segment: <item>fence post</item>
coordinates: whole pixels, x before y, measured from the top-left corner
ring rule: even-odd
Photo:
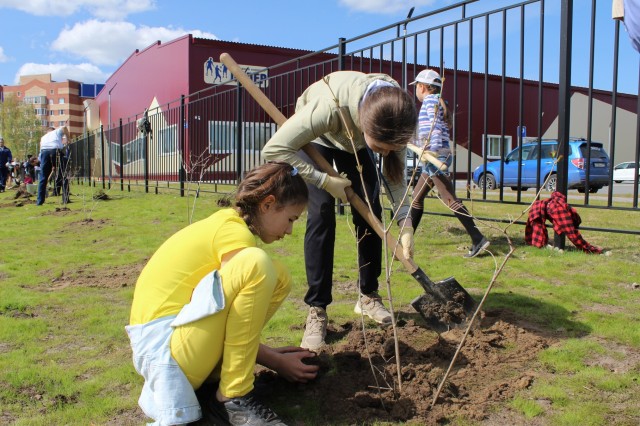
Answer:
[[[104,128],[102,124],[100,128],[101,148],[101,163],[102,165],[101,169],[102,186],[104,190],[106,188],[105,183],[105,162],[104,137]]]
[[[120,173],[120,181],[121,191],[124,191],[124,169],[123,146],[123,131],[122,118],[120,118],[119,123],[120,124],[119,131],[119,142],[120,140],[119,149],[119,153]]]
[[[339,70],[345,70],[346,52],[346,38],[342,37],[338,41],[339,46],[338,59]],[[344,216],[345,212],[344,204],[340,202],[340,200],[336,198],[338,214]]]
[[[86,146],[86,152],[84,157],[85,165],[84,169],[85,173],[85,177],[88,181],[89,186],[91,186],[91,180],[92,182],[91,175],[92,171],[91,164],[91,145],[90,141],[93,140],[95,141],[95,133],[91,136],[87,136],[84,142]]]
[[[558,142],[561,148],[562,156],[558,164],[558,169],[556,190],[567,196],[567,178],[569,149],[570,113],[571,81],[572,28],[573,0],[561,0],[561,20],[560,39],[559,82],[558,137]],[[554,233],[554,246],[561,249],[565,248],[565,236]]]
[[[150,132],[145,132],[144,135],[144,145],[143,149],[144,155],[144,173],[145,189],[145,193],[149,193],[149,166],[148,151],[149,153],[148,147],[150,136]]]
[[[346,38],[342,37],[341,36],[338,40],[338,46],[339,44],[338,53],[338,70],[344,70],[345,68],[346,54]]]
[[[181,94],[180,115],[180,120],[179,143],[182,159],[179,166],[179,177],[180,196],[184,198],[185,192],[185,186],[186,174],[185,165],[188,157],[186,152],[185,129],[186,124],[185,115],[185,96]]]
[[[244,158],[244,151],[242,148],[242,138],[243,134],[242,130],[242,104],[243,86],[238,83],[237,88],[237,120],[236,124],[237,128],[236,135],[236,171],[237,169],[236,183],[238,184],[241,182],[243,174],[242,165]]]

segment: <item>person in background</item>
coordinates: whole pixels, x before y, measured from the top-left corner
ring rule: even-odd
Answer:
[[[9,163],[9,186],[13,187],[17,187],[21,184],[23,177],[21,163],[20,159],[14,158],[14,160]]]
[[[51,177],[56,178],[52,174],[54,167],[59,170],[62,163],[63,151],[63,137],[70,138],[67,125],[57,128],[49,127],[48,132],[42,136],[40,143],[40,151],[41,171],[42,175],[38,184],[37,205],[43,205],[46,198],[47,186],[48,182]],[[67,203],[68,199],[62,201]]]
[[[13,159],[11,151],[5,144],[4,138],[0,136],[0,192],[4,192],[6,187],[7,179],[10,176],[8,164],[12,163]]]
[[[34,167],[35,175],[35,182],[40,182],[38,181],[42,178],[41,163],[40,157],[33,157],[32,162]]]
[[[410,259],[413,245],[413,228],[403,225],[409,209],[405,176],[406,144],[414,138],[417,115],[414,99],[387,74],[369,74],[353,71],[339,71],[330,74],[307,88],[297,101],[295,114],[286,121],[268,142],[262,152],[266,159],[288,162],[299,169],[309,188],[310,196],[304,246],[305,261],[308,289],[304,302],[310,306],[301,346],[313,350],[324,345],[328,318],[326,310],[332,299],[332,284],[336,222],[335,213],[335,199],[346,200],[345,188],[350,186],[361,199],[370,201],[373,214],[381,219],[380,187],[374,152],[382,157],[383,175],[388,185],[386,193],[393,207],[394,216],[399,227],[404,256]],[[382,239],[356,209],[352,208],[358,252],[358,280],[359,294],[354,311],[368,316],[379,324],[390,325],[392,319],[378,292],[382,258]],[[297,151],[310,143],[330,164],[334,164],[343,177],[333,177],[324,172],[305,154]]]
[[[54,172],[55,176],[54,189],[54,196],[62,195],[62,200],[63,204],[71,203],[69,196],[69,179],[71,172],[69,169],[70,152],[69,145],[69,140],[67,136],[63,136],[62,141],[63,147],[59,154],[59,162],[56,166]]]
[[[197,421],[203,415],[214,424],[251,425],[284,425],[276,414],[257,400],[252,392],[254,381],[254,366],[258,363],[272,369],[289,381],[304,383],[315,378],[319,367],[305,364],[304,359],[314,357],[314,353],[298,347],[271,348],[260,343],[261,330],[289,294],[291,283],[290,274],[284,265],[273,259],[257,244],[257,239],[268,245],[291,234],[294,222],[300,217],[308,201],[308,192],[305,184],[295,168],[285,162],[266,163],[250,171],[238,186],[234,208],[224,208],[205,219],[192,224],[173,235],[155,252],[139,276],[135,289],[127,333],[130,338],[135,368],[145,379],[139,403],[146,415],[163,426]],[[202,407],[195,393],[210,376],[220,380],[217,388]]]
[[[418,123],[418,138],[415,145],[428,151],[434,156],[449,167],[452,163],[453,158],[450,146],[449,133],[450,121],[448,108],[440,95],[442,84],[442,80],[439,74],[433,70],[427,69],[420,72],[412,84],[416,86],[416,96],[422,103],[419,114]],[[448,177],[448,172],[441,170],[430,162],[424,162],[421,175],[413,190],[411,208],[409,216],[414,230],[418,227],[423,215],[424,207],[424,199],[434,186],[438,189],[439,196],[445,205],[449,207],[468,233],[472,241],[471,248],[464,258],[473,258],[488,247],[490,243],[479,230],[469,212],[460,200],[456,197],[454,187]]]
[[[24,178],[24,184],[33,184],[36,178],[35,174],[34,159],[35,158],[32,154],[28,154],[27,159],[23,164]]]
[[[613,19],[621,20],[626,29],[632,45],[637,52],[640,52],[640,2],[637,0],[612,0],[612,15]]]

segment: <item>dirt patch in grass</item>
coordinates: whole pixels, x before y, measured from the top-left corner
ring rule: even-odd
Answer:
[[[47,284],[46,291],[55,291],[64,289],[68,287],[118,288],[134,286],[139,275],[146,262],[133,265],[116,266],[101,270],[97,270],[91,265],[82,266],[72,271],[62,272],[61,275],[54,278]]]
[[[468,337],[435,405],[431,407],[435,393],[464,333],[460,328],[439,335],[421,325],[419,318],[399,321],[398,334],[402,388],[398,384],[398,377],[393,330],[374,328],[363,331],[359,321],[331,327],[328,332],[327,341],[334,342],[320,351],[316,361],[322,367],[319,377],[310,384],[296,385],[285,382],[270,371],[263,369],[258,372],[256,389],[266,403],[275,409],[279,406],[316,407],[319,424],[373,424],[377,422],[401,422],[424,425],[446,424],[459,417],[482,422],[493,416],[497,405],[513,397],[517,391],[529,388],[537,378],[536,355],[553,343],[553,338],[522,326],[505,311],[492,311],[486,315]],[[294,419],[286,419],[288,424],[304,424]],[[498,420],[503,421],[508,414],[503,412]],[[509,423],[518,423],[511,418]]]
[[[92,231],[103,228],[105,226],[109,223],[109,219],[100,219],[96,220],[89,218],[78,221],[70,223],[69,225],[71,228],[78,227],[90,228],[91,232]],[[60,231],[63,232],[65,231]]]
[[[36,204],[36,200],[34,199],[22,198],[20,199],[13,200],[10,202],[0,203],[0,208],[9,208],[22,207],[25,205],[31,204],[35,205]]]
[[[622,344],[596,337],[595,341],[605,349],[604,353],[591,353],[589,358],[585,359],[585,364],[589,366],[599,366],[613,373],[625,373],[640,368],[640,353],[632,348]]]

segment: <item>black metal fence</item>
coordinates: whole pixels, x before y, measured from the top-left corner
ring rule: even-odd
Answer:
[[[453,114],[452,141],[457,157],[452,167],[453,179],[466,184],[466,198],[470,198],[474,170],[496,160],[504,161],[508,152],[532,142],[540,152],[545,139],[556,140],[559,160],[553,174],[559,191],[567,193],[571,154],[569,141],[574,137],[584,138],[586,146],[583,168],[587,179],[579,193],[569,189],[572,205],[638,211],[638,172],[628,183],[615,183],[613,166],[619,162],[640,160],[639,104],[640,62],[619,22],[612,19],[610,1],[581,0],[577,9],[572,0],[553,1],[531,0],[493,8],[496,2],[488,0],[469,0],[404,20],[351,39],[340,38],[336,45],[266,69],[270,78],[261,82],[264,92],[285,116],[293,115],[296,99],[306,87],[332,71],[347,70],[388,73],[405,88],[424,67],[438,69],[444,78],[443,94]],[[74,141],[72,158],[78,177],[107,185],[144,184],[147,191],[160,185],[183,192],[186,182],[236,185],[246,171],[263,162],[260,150],[276,130],[274,122],[241,87],[214,86],[207,90],[185,96],[133,117],[119,119],[119,125],[94,132]],[[481,200],[523,204],[523,168],[517,168],[516,191],[505,184],[494,190],[481,181]],[[601,143],[609,158],[606,183],[596,196],[589,178],[595,174],[591,160],[592,144]],[[542,157],[538,155],[534,188],[539,190],[546,177]],[[147,113],[151,133],[140,132],[140,121]],[[624,67],[620,67],[620,56],[626,57]]]

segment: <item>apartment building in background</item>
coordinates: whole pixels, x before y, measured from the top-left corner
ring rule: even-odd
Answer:
[[[67,121],[72,138],[82,134],[85,126],[85,109],[83,101],[89,98],[94,98],[105,84],[87,84],[71,80],[60,82],[53,81],[50,74],[20,76],[19,85],[7,85],[2,87],[3,97],[14,96],[20,101],[26,104],[32,105],[36,115],[40,120],[43,127],[58,127],[64,125]]]

